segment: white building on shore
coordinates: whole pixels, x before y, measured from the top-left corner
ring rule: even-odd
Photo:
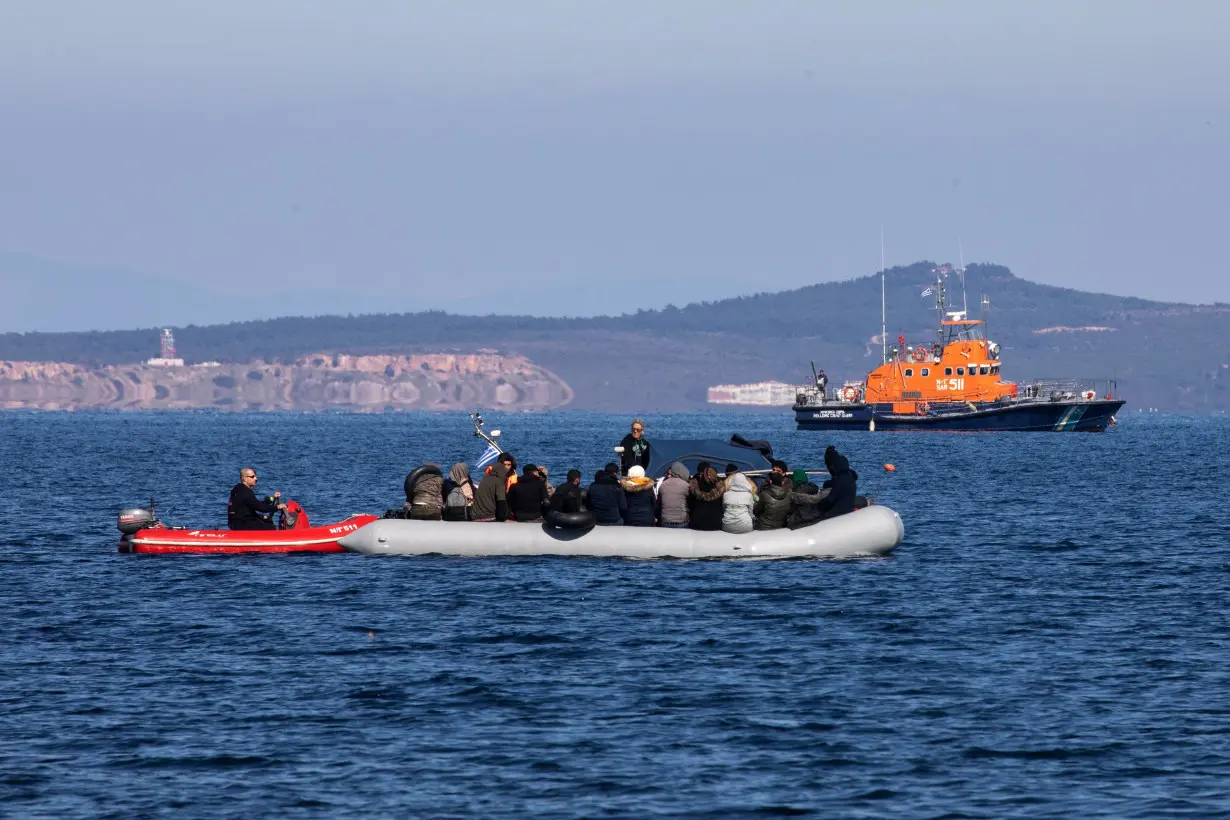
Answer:
[[[799,386],[773,381],[736,385],[723,385],[709,386],[707,394],[707,402],[714,404],[751,405],[762,406],[790,406],[794,404],[799,390]]]

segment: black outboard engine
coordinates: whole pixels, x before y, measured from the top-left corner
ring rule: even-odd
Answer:
[[[132,540],[134,535],[142,529],[155,526],[157,522],[155,511],[151,508],[129,508],[120,510],[117,520],[117,527],[122,534],[118,550],[122,553],[133,552]]]
[[[133,535],[141,529],[152,526],[156,521],[153,510],[144,508],[128,508],[120,511],[117,522],[117,527],[122,534]]]

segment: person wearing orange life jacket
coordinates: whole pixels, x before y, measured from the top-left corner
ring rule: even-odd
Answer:
[[[505,486],[505,493],[512,488],[513,485],[517,483],[518,479],[516,472],[517,465],[514,457],[511,453],[502,452],[497,459],[497,463],[503,463],[507,471],[507,476]],[[484,475],[490,475],[494,465],[490,465],[485,468]]]

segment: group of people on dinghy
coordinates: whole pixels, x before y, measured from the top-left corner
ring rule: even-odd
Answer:
[[[757,530],[794,529],[851,512],[869,503],[857,493],[857,476],[847,458],[830,445],[823,455],[829,478],[818,487],[803,469],[791,470],[783,460],[772,460],[770,470],[753,476],[732,462],[721,473],[710,461],[698,461],[692,474],[681,461],[674,461],[658,481],[645,475],[652,457],[652,444],[644,437],[645,423],[638,417],[618,448],[620,463],[611,462],[595,473],[592,484],[582,488],[582,472],[571,468],[558,486],[551,485],[547,468],[527,462],[519,469],[514,455],[502,451],[476,483],[467,464],[458,461],[445,476],[438,465],[428,462],[410,472],[404,481],[405,500],[401,509],[387,511],[384,517],[450,521],[542,523],[568,516],[592,516],[592,525],[679,528],[740,534]],[[261,500],[255,495],[256,471],[245,466],[228,500],[228,525],[231,530],[276,530],[276,525],[264,515],[287,510],[278,493]]]
[[[674,462],[658,482],[646,476],[652,446],[644,437],[644,421],[636,419],[620,447],[621,463],[611,462],[595,473],[592,483],[583,489],[581,471],[572,468],[559,486],[551,486],[546,468],[527,462],[518,476],[517,461],[511,453],[502,451],[476,484],[466,463],[455,463],[445,477],[438,464],[427,463],[410,472],[405,481],[405,501],[401,509],[388,511],[384,517],[454,521],[544,523],[556,516],[589,512],[597,526],[661,527],[737,533],[786,528],[794,529],[851,512],[868,502],[857,495],[857,475],[846,458],[830,445],[823,456],[831,477],[818,487],[803,470],[791,471],[785,461],[773,460],[771,470],[759,477],[747,475],[731,462],[721,473],[708,461],[700,461],[692,475],[682,462]]]

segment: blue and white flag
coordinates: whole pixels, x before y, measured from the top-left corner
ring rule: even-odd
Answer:
[[[929,286],[921,292],[921,296],[926,297],[931,295],[934,293],[934,289]]]
[[[475,470],[482,470],[497,459],[501,452],[494,444],[489,444],[487,448],[480,457],[475,466]]]

